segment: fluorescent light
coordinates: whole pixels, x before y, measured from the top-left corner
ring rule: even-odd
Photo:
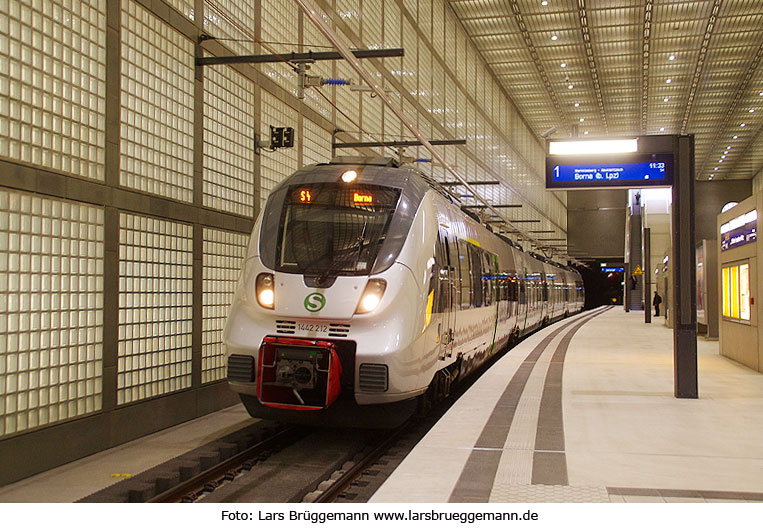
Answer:
[[[638,148],[637,139],[618,139],[616,140],[599,140],[577,141],[555,141],[549,142],[549,154],[554,155],[573,155],[636,152]]]

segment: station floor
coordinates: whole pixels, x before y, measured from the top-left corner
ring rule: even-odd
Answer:
[[[763,375],[718,355],[718,342],[698,338],[699,399],[676,399],[673,395],[672,331],[664,326],[662,317],[645,325],[643,312],[624,313],[620,307],[588,311],[533,334],[506,354],[463,395],[408,456],[372,498],[370,502],[763,502]],[[121,475],[134,475],[254,422],[240,404],[0,488],[0,502],[73,502],[123,479]]]
[[[505,355],[457,402],[415,448],[376,493],[370,502],[763,502],[763,375],[718,354],[718,342],[698,338],[699,399],[678,399],[673,396],[673,337],[663,318],[654,318],[651,324],[644,323],[644,312],[625,313],[620,306],[602,312],[592,311],[558,323],[531,336]]]

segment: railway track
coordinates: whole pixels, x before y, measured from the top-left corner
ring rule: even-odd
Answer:
[[[269,502],[292,503],[366,502],[426,433],[483,372],[506,352],[502,352],[455,388],[450,396],[440,402],[424,417],[414,417],[396,430],[382,431],[350,429],[324,429],[288,426],[275,422],[259,421],[239,431],[85,498],[78,502],[143,502],[160,503],[183,502]]]

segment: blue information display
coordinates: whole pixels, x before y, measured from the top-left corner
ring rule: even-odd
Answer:
[[[624,181],[665,180],[665,162],[640,162],[638,163],[608,164],[596,164],[554,165],[553,170],[553,178],[555,182],[582,181]]]
[[[597,157],[592,160],[591,156],[580,157],[568,156],[548,156],[547,161],[547,172],[546,179],[548,188],[572,189],[577,188],[625,187],[630,188],[669,186],[673,183],[673,172],[672,155],[662,155],[624,154],[617,157],[610,155]]]
[[[602,267],[602,269],[601,269],[603,273],[619,273],[624,272],[624,267]]]

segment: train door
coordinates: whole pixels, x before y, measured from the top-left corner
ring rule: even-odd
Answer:
[[[440,338],[440,358],[452,357],[455,334],[455,319],[456,287],[455,282],[458,275],[456,268],[458,263],[453,261],[453,250],[450,248],[456,245],[454,239],[448,235],[447,230],[441,228],[438,235],[437,248],[437,258],[440,273],[439,292],[440,296],[438,310],[441,314],[441,327],[438,334]]]
[[[530,304],[527,294],[528,275],[527,268],[523,267],[520,275],[519,284],[519,306],[520,310],[518,314],[518,318],[519,328],[521,329],[521,333],[524,334],[527,326]]]

